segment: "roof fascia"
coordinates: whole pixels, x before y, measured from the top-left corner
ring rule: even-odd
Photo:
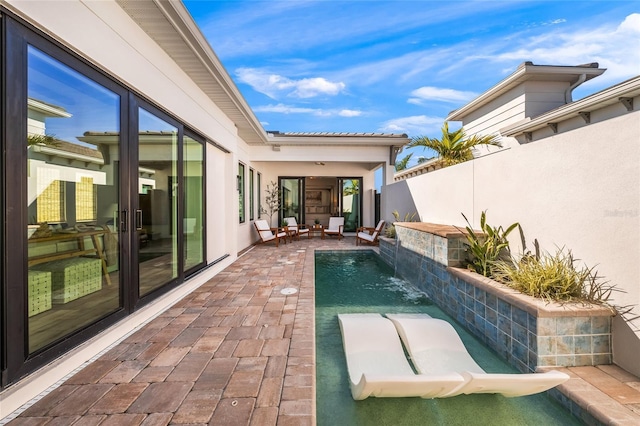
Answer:
[[[245,121],[244,126],[237,126],[241,138],[243,128],[248,128],[254,135],[249,135],[248,140],[253,140],[257,138],[264,144],[267,140],[266,133],[260,123],[208,42],[184,5],[181,1],[151,0],[146,0],[157,8],[165,17],[176,33],[200,61],[218,87],[233,106],[234,111],[226,111],[227,106],[218,105],[227,114],[240,113]],[[124,11],[129,14],[127,8],[123,7]],[[164,36],[170,35],[164,32]],[[180,66],[184,66],[177,60]],[[119,4],[123,0],[118,0]],[[160,42],[156,40],[161,46]]]
[[[462,119],[474,111],[492,101],[509,90],[526,81],[559,81],[576,82],[580,76],[584,74],[587,81],[600,75],[607,69],[594,67],[593,64],[577,66],[566,66],[536,65],[530,62],[524,62],[517,67],[516,71],[482,94],[467,104],[460,108],[449,113],[445,121],[462,121]]]
[[[393,146],[402,147],[411,141],[406,135],[336,135],[312,135],[278,136],[269,133],[268,142],[272,144],[283,145],[301,145],[308,146],[319,145],[317,146],[328,145],[357,146]]]
[[[638,76],[601,91],[582,99],[560,107],[536,117],[532,119],[528,118],[525,120],[499,130],[501,134],[507,136],[514,136],[519,135],[525,132],[531,132],[548,126],[549,123],[556,123],[577,116],[582,112],[588,112],[619,102],[621,97],[633,97],[640,96],[640,76]]]

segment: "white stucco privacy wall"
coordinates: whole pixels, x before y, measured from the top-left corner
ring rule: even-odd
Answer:
[[[634,111],[620,116],[499,152],[465,163],[421,175],[384,187],[383,194],[388,201],[384,212],[396,209],[402,213],[414,205],[422,221],[443,224],[464,225],[463,212],[479,228],[479,214],[486,209],[488,224],[507,226],[515,222],[521,223],[531,250],[533,239],[538,239],[543,250],[554,252],[559,247],[566,247],[589,266],[596,266],[600,274],[625,293],[614,293],[614,302],[620,305],[636,305],[635,314],[640,314],[640,178],[640,112]],[[614,355],[615,362],[635,374],[640,373],[640,362],[632,353],[638,354],[640,343],[627,339]],[[520,249],[519,236],[513,236],[512,249],[517,253]],[[625,335],[634,334],[625,329]]]

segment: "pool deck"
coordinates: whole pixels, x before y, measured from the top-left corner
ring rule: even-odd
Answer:
[[[254,246],[223,271],[109,347],[84,367],[11,413],[0,411],[0,424],[21,425],[67,424],[84,425],[164,425],[171,424],[258,425],[315,425],[314,249],[356,249],[354,237],[342,239],[305,238],[276,248],[273,244]],[[558,389],[590,415],[585,417],[590,424],[640,425],[640,379],[612,365],[563,369],[573,377]],[[8,389],[14,398],[20,391],[19,385]],[[296,293],[289,295],[287,289],[297,289]]]

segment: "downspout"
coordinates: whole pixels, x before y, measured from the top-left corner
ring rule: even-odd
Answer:
[[[586,74],[582,73],[579,77],[577,81],[570,86],[565,90],[565,104],[572,102],[572,91],[580,85],[585,82],[586,78]]]

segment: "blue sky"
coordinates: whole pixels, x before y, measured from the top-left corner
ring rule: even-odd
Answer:
[[[580,86],[574,93],[575,100],[640,74],[640,1],[292,1],[184,1],[190,12],[265,129],[292,132],[370,132],[407,133],[410,137],[423,136],[438,137],[445,118],[449,112],[462,106],[510,74],[524,61],[552,65],[574,65],[597,62],[607,70],[602,76]],[[431,156],[418,148],[412,160],[421,155]]]

